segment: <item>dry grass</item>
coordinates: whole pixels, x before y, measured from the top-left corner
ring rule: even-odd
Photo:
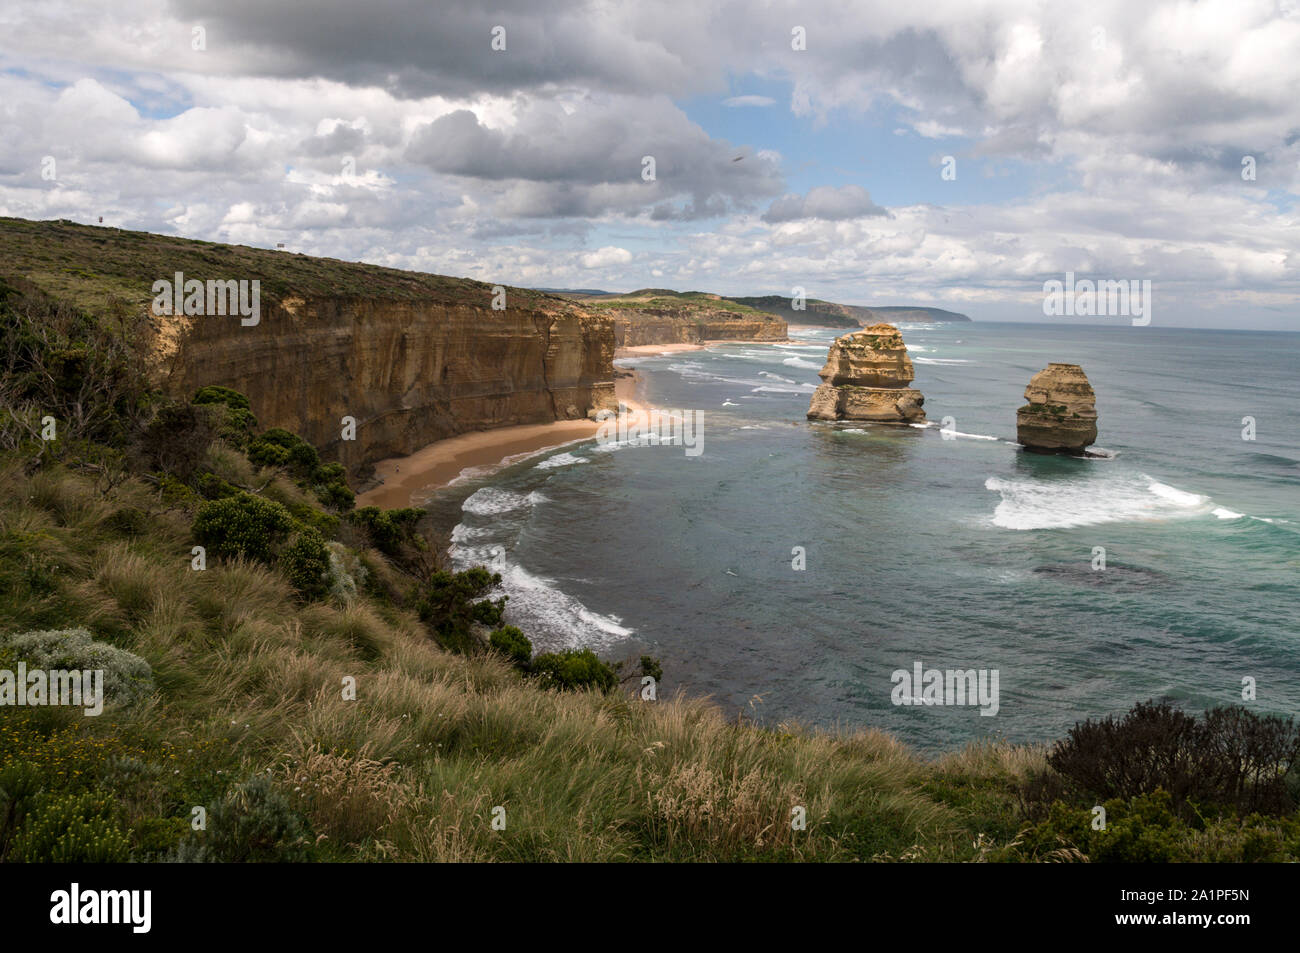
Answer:
[[[820,733],[789,726],[773,731],[730,720],[709,703],[679,696],[650,703],[620,696],[540,691],[496,657],[460,657],[439,650],[414,616],[362,597],[351,604],[325,602],[302,606],[276,571],[240,560],[191,571],[183,515],[163,510],[151,488],[130,481],[108,496],[92,496],[83,477],[62,471],[28,478],[11,467],[0,469],[0,572],[14,562],[18,548],[65,564],[53,597],[67,614],[64,625],[83,624],[149,660],[160,689],[150,709],[120,715],[119,728],[148,734],[157,745],[206,743],[227,754],[220,784],[267,770],[342,858],[407,860],[854,859],[979,859],[986,824],[963,805],[961,791],[977,790],[1008,817],[1014,810],[1008,783],[1041,763],[1041,753],[1002,746],[974,746],[930,765],[881,732]],[[149,533],[125,540],[104,529],[105,517],[125,504],[146,509]],[[7,602],[8,631],[33,627],[31,614]],[[504,808],[505,831],[492,828],[495,808]],[[345,698],[344,678],[355,679],[356,700]]]

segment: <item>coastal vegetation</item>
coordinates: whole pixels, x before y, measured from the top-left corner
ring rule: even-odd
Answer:
[[[707,699],[643,689],[665,676],[655,659],[607,660],[583,648],[535,655],[527,633],[509,624],[499,578],[486,566],[455,572],[419,509],[355,508],[344,473],[284,427],[261,430],[243,393],[208,386],[186,399],[163,396],[144,377],[143,335],[134,303],[110,297],[95,302],[10,276],[0,292],[0,671],[38,665],[103,668],[113,676],[102,716],[57,706],[0,706],[0,860],[13,861],[864,861],[1300,860],[1296,732],[1293,724],[1235,708],[1198,718],[1158,705],[1140,706],[1126,717],[1079,724],[1055,747],[981,742],[939,757],[922,756],[878,730],[828,731],[728,715]]]

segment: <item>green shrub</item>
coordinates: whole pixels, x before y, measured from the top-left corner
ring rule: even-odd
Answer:
[[[241,491],[214,473],[206,472],[199,476],[196,485],[198,494],[206,500],[215,500],[237,495]]]
[[[507,597],[492,600],[483,598],[500,584],[501,576],[480,566],[455,573],[440,570],[433,572],[416,606],[420,619],[430,625],[438,641],[444,648],[467,653],[479,648],[480,644],[474,636],[473,627],[477,624],[493,628],[500,627]]]
[[[327,594],[329,587],[327,576],[330,569],[330,553],[322,536],[315,529],[302,529],[293,542],[282,551],[280,558],[281,568],[299,595],[308,600],[320,598]]]
[[[203,462],[209,446],[218,433],[218,423],[210,409],[192,404],[166,401],[159,403],[152,418],[142,431],[139,438],[139,450],[149,470],[171,474],[188,483]]]
[[[257,775],[231,789],[221,800],[207,807],[207,830],[196,833],[179,849],[173,859],[190,862],[199,861],[228,863],[249,862],[303,862],[311,859],[311,840],[307,823],[265,775]]]
[[[63,630],[33,631],[0,638],[1,642],[32,669],[57,670],[102,670],[104,701],[128,707],[149,695],[154,691],[153,673],[149,663],[133,653],[93,639],[89,631],[83,627]]]
[[[169,506],[190,507],[198,504],[201,499],[191,487],[169,474],[163,474],[158,479],[159,495],[162,501]]]
[[[248,450],[249,459],[255,464],[261,466],[286,466],[297,478],[309,478],[320,465],[319,454],[310,443],[282,428],[272,428],[251,439]]]
[[[124,536],[135,537],[143,535],[149,529],[149,517],[145,512],[137,507],[128,505],[117,509],[105,519],[104,526],[113,533]]]
[[[81,863],[106,863],[127,861],[130,851],[128,835],[118,827],[113,816],[113,798],[109,794],[91,792],[80,794],[40,793],[33,796],[24,822],[14,838],[9,859],[20,862]]]
[[[329,463],[318,466],[310,478],[310,488],[325,506],[340,512],[345,512],[352,509],[355,504],[355,494],[348,485],[345,468],[340,463]]]
[[[492,632],[489,637],[489,645],[503,655],[515,665],[521,668],[526,668],[532,656],[532,645],[530,641],[521,630],[514,626],[506,625]]]
[[[556,653],[541,654],[533,660],[532,669],[540,684],[545,688],[565,690],[592,689],[609,692],[618,686],[618,677],[613,666],[601,660],[589,649],[571,649]]]
[[[427,544],[417,530],[418,523],[425,515],[423,510],[416,508],[390,509],[384,510],[374,506],[368,506],[353,511],[348,517],[353,524],[363,528],[373,546],[386,555],[400,558],[404,547],[426,550]]]
[[[251,411],[249,399],[241,393],[229,388],[218,386],[208,386],[200,389],[191,402],[198,405],[218,406],[224,409],[225,419],[221,429],[220,436],[237,447],[245,447],[257,425],[257,420]]]
[[[1213,709],[1200,719],[1172,708],[1168,703],[1141,703],[1121,718],[1090,719],[1076,725],[1048,756],[1048,763],[1080,794],[1099,800],[1111,798],[1129,799],[1161,789],[1169,794],[1175,808],[1187,815],[1192,806],[1225,808],[1244,814],[1255,812],[1281,815],[1295,810],[1292,784],[1300,764],[1300,733],[1292,720],[1256,714],[1240,706]]]
[[[298,502],[284,504],[292,517],[303,527],[312,528],[326,538],[332,538],[337,532],[340,521],[338,517],[305,503]]]
[[[288,511],[278,503],[242,491],[235,496],[207,502],[200,507],[192,528],[195,539],[207,548],[210,554],[225,558],[240,556],[269,563],[278,545],[293,528],[293,520]]]
[[[200,388],[196,393],[191,403],[203,405],[208,404],[220,404],[236,410],[250,410],[250,402],[247,396],[237,391],[227,387],[211,385]]]
[[[649,655],[642,655],[639,660],[640,672],[640,676],[649,676],[655,679],[656,683],[662,681],[663,677],[663,671],[661,661],[654,657]]]

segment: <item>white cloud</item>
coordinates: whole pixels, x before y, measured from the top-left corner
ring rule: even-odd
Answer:
[[[610,246],[605,246],[596,251],[582,256],[581,260],[584,267],[591,269],[603,268],[615,265],[622,265],[630,263],[633,257],[630,251],[620,247]]]
[[[800,282],[820,296],[848,300],[1031,301],[1044,276],[1070,270],[1149,278],[1190,305],[1295,308],[1300,277],[1294,219],[1300,178],[1300,13],[1260,0],[1097,1],[1086,9],[1022,0],[977,4],[953,0],[864,11],[852,0],[822,0],[801,6],[809,51],[789,51],[787,11],[759,6],[737,19],[731,0],[616,6],[589,0],[540,0],[510,22],[510,54],[494,59],[474,4],[449,1],[433,20],[417,0],[322,1],[305,30],[300,14],[260,0],[144,0],[125,6],[69,1],[0,7],[0,213],[37,218],[63,217],[270,246],[517,283],[580,284],[599,268],[603,285],[630,287],[676,280],[731,293],[777,291]],[[972,156],[1019,159],[1057,183],[1006,201],[951,204],[943,191],[885,213],[869,193],[889,195],[877,181],[831,185],[802,177],[789,193],[787,161],[757,128],[754,142],[729,143],[690,118],[679,103],[697,95],[733,108],[753,107],[784,147],[792,112],[836,126],[881,122],[926,139],[968,137]],[[788,110],[766,95],[724,96],[749,77],[791,85]],[[191,26],[207,25],[207,51],[191,50]],[[1241,180],[1241,156],[1256,158],[1258,180]],[[656,157],[656,179],[640,177],[645,154]],[[45,155],[58,161],[54,181],[39,175]],[[597,228],[603,240],[623,245],[584,246]]]

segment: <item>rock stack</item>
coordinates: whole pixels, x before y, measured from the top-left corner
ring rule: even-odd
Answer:
[[[1043,453],[1062,453],[1080,455],[1098,438],[1094,391],[1081,367],[1075,364],[1051,363],[1032,377],[1025,392],[1028,404],[1017,410],[1017,439],[1027,450]]]
[[[914,376],[913,366],[900,333],[893,325],[880,323],[838,338],[830,346],[827,362],[819,374],[823,382],[813,395],[807,417],[816,420],[857,420],[904,423],[924,420],[923,396],[918,390],[908,387]]]

